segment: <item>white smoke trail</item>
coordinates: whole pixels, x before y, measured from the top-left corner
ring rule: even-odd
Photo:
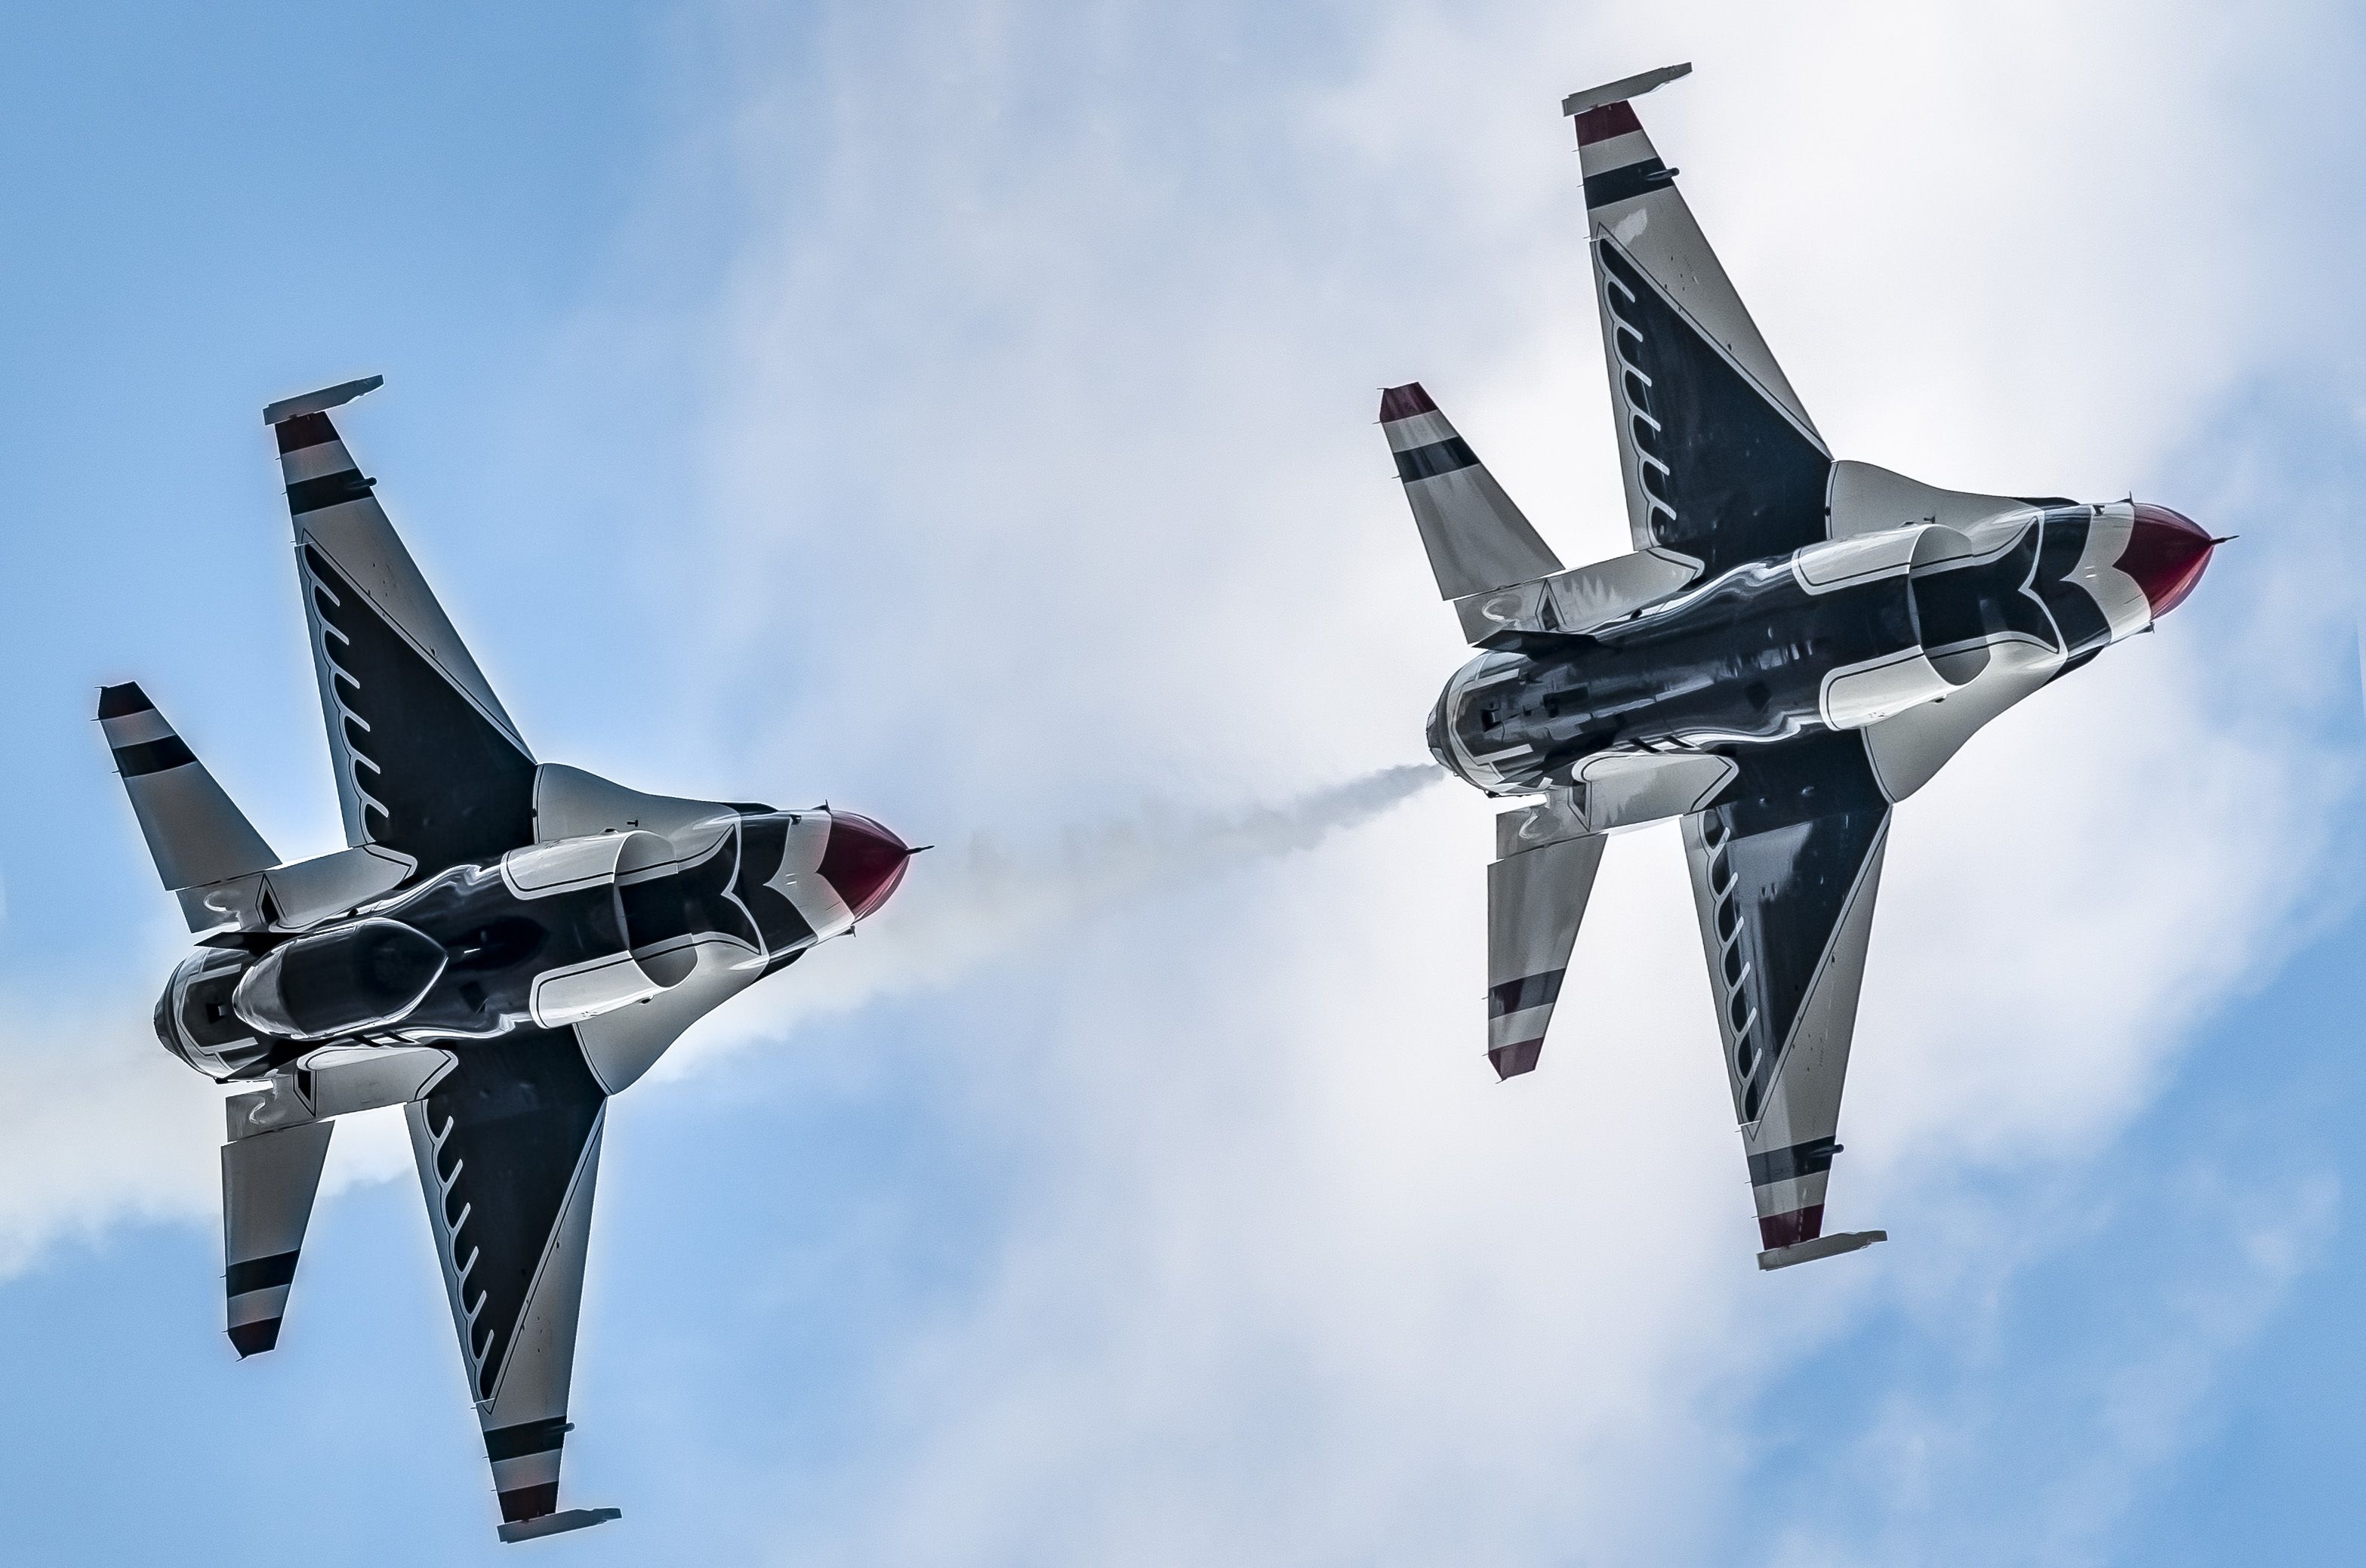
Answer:
[[[679,1074],[748,1041],[773,1038],[798,1019],[850,1010],[883,994],[952,984],[995,959],[1021,952],[1099,912],[1261,859],[1306,850],[1390,808],[1445,774],[1425,762],[1385,769],[1280,804],[1217,815],[1145,807],[1138,817],[1074,831],[1042,851],[1014,851],[982,833],[959,849],[924,855],[900,895],[859,940],[830,943],[823,958],[728,1005],[663,1064]],[[0,1040],[0,1063],[18,1090],[0,1100],[0,1280],[20,1273],[59,1243],[95,1236],[127,1220],[213,1224],[219,1201],[215,1148],[220,1138],[220,1091],[158,1048],[137,999],[85,1015],[22,1005]],[[408,1175],[411,1156],[399,1115],[382,1111],[342,1119],[323,1190]],[[106,1085],[99,1097],[63,1087],[95,1081]]]
[[[1172,811],[1153,802],[1136,816],[1071,830],[1050,846],[1016,850],[985,832],[957,848],[939,848],[917,860],[896,897],[852,940],[833,942],[780,982],[731,1003],[668,1055],[659,1071],[678,1076],[740,1044],[776,1037],[798,1020],[851,1010],[882,995],[946,986],[997,958],[1023,952],[1100,912],[1259,860],[1305,851],[1392,807],[1447,774],[1433,763],[1391,766],[1277,804],[1219,813]]]
[[[13,1088],[0,1101],[0,1280],[20,1273],[59,1241],[95,1236],[125,1221],[210,1219],[216,1205],[215,1148],[222,1132],[218,1091],[159,1047],[142,1006],[129,1000],[118,1006],[51,1007],[11,996],[8,1028],[0,1033],[0,1064]]]

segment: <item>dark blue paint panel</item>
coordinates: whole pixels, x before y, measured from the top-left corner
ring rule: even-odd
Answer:
[[[337,635],[331,641],[338,699],[363,725],[343,720],[345,743],[369,764],[361,769],[361,788],[376,804],[365,807],[365,825],[372,840],[417,858],[422,875],[463,863],[490,863],[505,852],[533,841],[533,761],[386,622],[321,551],[308,547],[301,555],[319,615]]]
[[[585,1062],[572,1028],[555,1031],[523,1030],[457,1052],[457,1065],[426,1098],[429,1132],[444,1139],[435,1156],[438,1178],[450,1184],[444,1201],[445,1224],[467,1218],[454,1242],[461,1262],[477,1254],[464,1286],[474,1313],[469,1353],[482,1363],[471,1378],[476,1397],[490,1398],[513,1348],[529,1287],[557,1227],[562,1206],[605,1098]]]
[[[1749,965],[1742,989],[1764,1027],[1752,1030],[1765,1055],[1754,1077],[1764,1082],[1789,1045],[1797,1017],[1890,813],[1857,732],[1829,733],[1748,755],[1740,779],[1707,814],[1722,830],[1710,834],[1731,868],[1730,900],[1741,926],[1740,944]]]
[[[1831,459],[1707,340],[1611,239],[1596,240],[1608,310],[1622,326],[1615,334],[1618,353],[1642,378],[1622,374],[1624,435],[1651,460],[1644,463],[1646,491],[1663,504],[1652,513],[1656,543],[1703,559],[1711,578],[1744,562],[1784,555],[1825,537],[1824,508]],[[1625,400],[1633,400],[1650,419],[1627,412]]]

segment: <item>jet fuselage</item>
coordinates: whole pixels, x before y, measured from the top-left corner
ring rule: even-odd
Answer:
[[[161,1044],[189,1066],[222,1083],[223,1327],[242,1359],[275,1349],[337,1120],[400,1106],[506,1542],[541,1539],[618,1518],[617,1508],[560,1508],[558,1487],[606,1108],[704,1016],[826,939],[851,931],[895,893],[914,851],[876,821],[851,813],[649,794],[534,754],[422,574],[330,414],[381,384],[374,376],[273,402],[263,411],[280,464],[345,847],[292,860],[276,853],[136,682],[102,686],[95,716],[157,871],[198,942],[168,981],[153,1016]]]
[[[237,932],[233,945],[201,945],[177,967],[156,1008],[157,1034],[167,1049],[209,1077],[258,1078],[326,1043],[468,1045],[530,1026],[552,1028],[637,1003],[684,981],[702,948],[730,953],[729,965],[754,979],[785,965],[818,941],[846,930],[891,894],[909,852],[888,831],[852,813],[738,810],[672,833],[613,832],[522,847],[488,864],[460,863],[352,913],[289,933]]]
[[[1428,744],[1443,766],[1489,795],[1541,796],[1496,812],[1486,896],[1486,1057],[1501,1078],[1534,1072],[1572,970],[1578,935],[1610,833],[1667,820],[1680,832],[1733,1113],[1746,1157],[1765,1270],[1852,1252],[1886,1238],[1878,1229],[1826,1234],[1825,1206],[1876,898],[1896,807],[1927,785],[1983,727],[2112,644],[2146,632],[2194,589],[2218,540],[2167,508],[1942,488],[1873,463],[1836,457],[1744,304],[1631,101],[1689,73],[1678,63],[1569,95],[1587,218],[1587,245],[1630,549],[1569,567],[1419,381],[1381,388],[1378,420],[1438,592],[1477,656],[1451,679],[1429,716]]]
[[[1945,547],[1904,537],[1884,557],[1877,538],[1838,541],[1743,565],[1685,592],[1588,634],[1526,633],[1465,664],[1448,682],[1428,719],[1429,748],[1444,766],[1489,793],[1528,793],[1570,784],[1576,767],[1603,753],[1763,747],[1835,729],[1859,728],[1969,682],[2009,643],[2080,661],[2115,638],[2111,592],[2092,586],[2099,567],[2133,580],[2153,615],[2183,598],[2205,563],[2212,541],[2198,526],[2164,508],[2046,505],[1971,541],[1944,529]]]

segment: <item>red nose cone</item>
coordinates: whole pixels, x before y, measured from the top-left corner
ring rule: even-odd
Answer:
[[[2135,581],[2145,593],[2156,618],[2182,603],[2197,585],[2211,558],[2215,542],[2203,529],[2184,515],[2160,505],[2139,502],[2135,505],[2132,533],[2115,566]]]
[[[859,919],[867,917],[886,901],[898,886],[913,852],[895,834],[873,819],[851,813],[834,811],[819,869],[821,875],[832,886]]]

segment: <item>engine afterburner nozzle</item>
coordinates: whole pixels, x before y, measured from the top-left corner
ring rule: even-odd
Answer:
[[[2183,602],[2197,585],[2219,540],[2180,513],[2154,503],[2135,502],[2131,534],[2116,564],[2118,570],[2135,581],[2145,593],[2156,619]]]
[[[868,917],[885,902],[900,884],[914,850],[877,821],[853,813],[833,810],[830,814],[831,826],[818,870],[859,919]]]

